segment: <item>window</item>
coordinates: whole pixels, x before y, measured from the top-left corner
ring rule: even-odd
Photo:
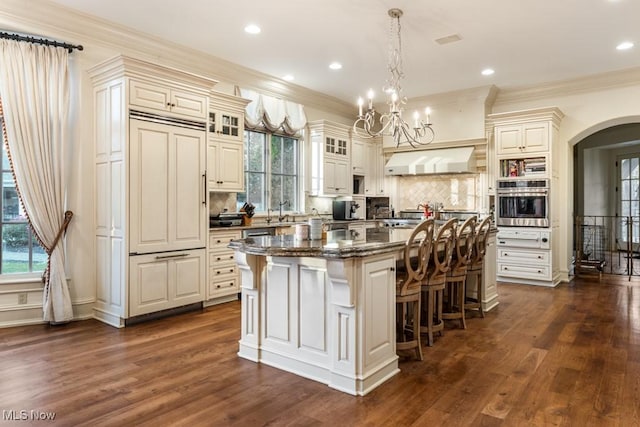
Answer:
[[[2,245],[2,250],[0,254],[0,274],[6,274],[40,272],[45,270],[47,263],[47,256],[44,250],[33,236],[24,211],[16,190],[6,150],[5,144],[2,142],[2,183],[0,205],[2,215],[0,223],[0,234]],[[3,130],[0,130],[0,136],[4,142]]]
[[[244,134],[245,193],[238,193],[237,200],[239,208],[246,202],[250,202],[255,206],[257,212],[266,212],[267,208],[279,211],[281,202],[287,204],[282,206],[283,211],[299,211],[301,207],[300,200],[300,183],[299,172],[300,144],[298,138],[249,130],[246,130]]]
[[[640,215],[640,157],[633,155],[619,159],[620,170],[619,181],[619,215],[623,217],[632,217],[633,224],[633,232],[632,241],[635,244],[640,242],[640,227],[638,223]],[[626,221],[620,221],[620,235],[623,242],[627,242],[628,229],[628,225]]]

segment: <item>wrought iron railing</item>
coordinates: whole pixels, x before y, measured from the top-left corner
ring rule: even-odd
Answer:
[[[574,262],[576,275],[592,273],[625,275],[629,276],[640,275],[640,216],[575,216],[574,221],[575,230],[574,237]]]

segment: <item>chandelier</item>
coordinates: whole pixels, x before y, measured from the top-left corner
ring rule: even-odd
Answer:
[[[391,135],[397,147],[406,142],[414,148],[431,143],[435,136],[430,119],[430,108],[425,109],[426,122],[422,120],[418,111],[414,112],[412,124],[407,123],[402,117],[403,107],[407,102],[407,98],[402,96],[401,82],[404,77],[402,59],[400,18],[403,14],[402,10],[395,8],[388,10],[390,19],[388,69],[390,75],[383,89],[388,97],[387,103],[389,107],[389,112],[377,115],[373,105],[374,92],[370,89],[367,94],[368,102],[367,108],[363,112],[364,102],[362,98],[358,98],[358,116],[353,126],[354,134],[364,138],[372,138],[384,135]]]

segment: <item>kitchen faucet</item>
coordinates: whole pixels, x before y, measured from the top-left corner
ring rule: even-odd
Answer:
[[[288,218],[289,215],[287,214],[283,216],[282,213],[282,207],[289,204],[289,201],[279,202],[279,215],[278,219],[280,223],[281,222],[286,218]]]

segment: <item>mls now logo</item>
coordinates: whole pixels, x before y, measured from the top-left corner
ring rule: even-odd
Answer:
[[[2,420],[7,421],[46,420],[54,421],[56,415],[55,412],[46,412],[34,410],[2,410]]]

